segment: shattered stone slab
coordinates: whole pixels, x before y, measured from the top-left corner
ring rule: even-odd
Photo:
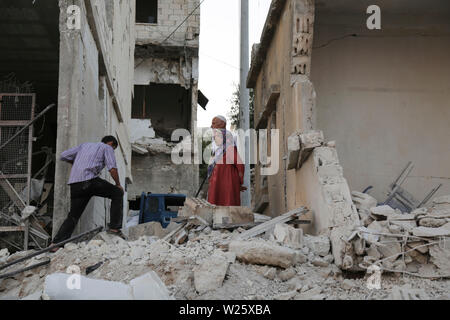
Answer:
[[[314,148],[321,147],[324,143],[324,137],[322,131],[315,131],[311,130],[303,133],[297,132],[288,137],[288,170],[301,168],[302,164],[306,161],[309,156]]]
[[[187,198],[185,202],[183,207],[179,211],[178,217],[183,217],[198,216],[202,218],[206,221],[211,225],[213,222],[213,214],[216,206],[209,203],[206,200],[198,198]]]
[[[323,257],[327,256],[330,251],[330,240],[327,236],[323,235],[321,236],[317,236],[305,235],[304,238],[305,245],[316,255]]]
[[[434,228],[424,227],[423,226],[419,227],[413,229],[412,232],[414,236],[423,237],[439,237],[450,236],[450,222],[449,222],[444,225],[438,228]]]
[[[303,229],[297,229],[291,226],[284,223],[280,223],[275,225],[273,232],[273,236],[274,240],[289,247],[295,249],[300,249],[303,245]]]
[[[199,294],[203,294],[210,291],[220,288],[222,285],[224,280],[230,263],[228,259],[224,254],[215,253],[208,258],[198,267],[194,269],[194,284],[196,289]]]
[[[233,228],[242,225],[247,225],[254,224],[254,217],[253,213],[251,209],[247,207],[237,206],[227,206],[229,207],[221,206],[215,206],[213,213],[213,228],[216,229],[229,228]]]

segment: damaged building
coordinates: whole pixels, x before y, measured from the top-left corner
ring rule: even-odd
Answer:
[[[0,35],[2,42],[0,49],[0,120],[1,144],[7,143],[1,153],[0,202],[2,213],[0,241],[4,240],[14,250],[30,247],[38,248],[47,246],[70,210],[70,190],[67,184],[71,166],[58,160],[61,152],[85,142],[96,142],[106,135],[114,135],[120,144],[115,152],[121,184],[125,186],[132,181],[131,166],[131,146],[128,131],[131,107],[134,73],[134,38],[135,1],[74,0],[46,1],[6,1],[0,1]],[[93,197],[79,223],[76,232],[84,231],[97,226],[105,226],[109,218],[109,201]],[[24,217],[23,208],[31,204],[38,209]],[[25,232],[24,221],[29,221],[29,232]],[[109,180],[109,174],[103,173],[102,178]]]
[[[312,234],[329,233],[336,254],[335,263],[339,266],[353,267],[352,254],[340,239],[351,234],[351,230],[360,224],[357,210],[352,201],[351,190],[369,192],[381,204],[386,203],[406,214],[426,204],[433,196],[450,194],[449,175],[449,149],[441,147],[447,145],[449,112],[449,93],[445,85],[449,83],[447,54],[450,50],[448,38],[450,27],[450,6],[447,1],[434,1],[433,5],[420,1],[377,1],[382,13],[382,30],[370,30],[366,24],[370,1],[274,0],[271,5],[260,42],[253,47],[251,68],[248,77],[247,86],[255,90],[255,129],[279,129],[279,157],[280,169],[276,175],[261,176],[261,165],[256,166],[254,211],[275,216],[303,205],[311,209],[311,224],[305,227],[305,231]],[[273,142],[269,132],[267,138],[269,147]]]
[[[129,199],[134,200],[144,192],[161,193],[179,193],[189,195],[195,194],[198,187],[199,173],[198,165],[190,164],[177,165],[172,162],[171,153],[179,139],[172,140],[172,133],[177,129],[186,129],[193,139],[196,126],[198,104],[204,97],[198,89],[200,15],[199,0],[180,0],[158,1],[137,0],[135,65],[134,94],[131,116],[130,135],[132,146],[132,171],[134,182],[129,191]]]

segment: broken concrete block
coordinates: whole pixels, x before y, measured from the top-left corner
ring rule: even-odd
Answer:
[[[294,250],[264,241],[265,240],[255,240],[253,241],[231,241],[229,245],[229,251],[235,252],[238,260],[248,263],[255,264],[259,264],[275,266],[284,268],[288,268],[294,265],[296,255]]]
[[[302,281],[297,277],[295,277],[287,281],[288,289],[291,290],[300,291],[302,289],[303,285]]]
[[[423,217],[425,218],[420,219],[418,223],[419,225],[420,226],[433,228],[437,228],[442,226],[446,224],[447,222],[447,220],[446,219],[442,219],[427,217]]]
[[[450,273],[450,242],[448,239],[446,244],[445,242],[444,245],[440,246],[438,245],[434,245],[429,247],[430,261],[432,263],[437,267],[439,272],[442,274],[449,275]]]
[[[294,268],[290,267],[290,268],[283,270],[279,272],[278,277],[280,280],[284,282],[289,280],[296,276],[296,272]]]
[[[274,280],[276,276],[277,271],[276,268],[268,268],[266,272],[262,275],[266,278],[270,280]]]
[[[355,285],[353,281],[349,279],[345,279],[342,283],[341,286],[344,290],[348,290],[352,289]]]
[[[216,206],[213,212],[213,228],[216,229],[224,228],[235,227],[239,225],[246,225],[254,223],[254,217],[253,213],[251,209],[247,207],[233,206]]]
[[[322,257],[327,256],[330,251],[330,241],[328,237],[326,236],[317,236],[305,235],[304,238],[305,245],[316,255],[318,255]]]
[[[385,258],[391,257],[390,258],[386,260],[393,262],[399,257],[402,252],[400,243],[396,242],[392,242],[392,238],[388,237],[381,237],[380,242],[381,242],[377,249],[382,255]]]
[[[173,300],[168,291],[165,285],[154,271],[151,271],[147,273],[130,281],[130,285],[132,289],[132,293],[134,300]]]
[[[196,289],[199,294],[202,294],[216,289],[221,287],[223,283],[229,265],[226,256],[216,253],[204,260],[202,264],[198,267],[194,269],[194,284]]]
[[[412,232],[414,236],[423,237],[439,237],[450,236],[450,222],[447,222],[446,224],[438,228],[421,227],[417,227],[412,230]]]
[[[378,221],[380,219],[384,220],[389,217],[396,214],[395,210],[389,206],[387,205],[381,205],[383,206],[373,207],[370,210],[371,214],[376,217]]]
[[[213,213],[216,207],[216,206],[209,203],[206,200],[197,198],[187,198],[185,202],[183,207],[179,211],[178,216],[183,217],[198,216],[202,218],[210,225],[212,225],[213,219]]]
[[[370,209],[377,206],[378,201],[373,197],[368,194],[355,191],[354,191],[350,194],[352,194],[352,200],[354,203],[357,209],[360,210],[370,211]]]
[[[289,247],[295,249],[301,248],[303,245],[303,229],[297,229],[291,226],[284,223],[280,223],[275,225],[273,232],[274,240]]]
[[[6,263],[10,254],[7,248],[5,248],[0,250],[0,264]]]
[[[308,132],[301,133],[297,132],[288,137],[288,170],[296,168],[300,168],[307,159],[311,153],[313,149],[323,145],[324,141],[323,131],[306,131]]]
[[[325,260],[319,257],[315,257],[311,262],[311,264],[317,267],[328,267],[330,263]]]
[[[296,251],[295,260],[295,265],[297,265],[301,264],[306,263],[308,259],[306,255],[302,252],[300,251]]]

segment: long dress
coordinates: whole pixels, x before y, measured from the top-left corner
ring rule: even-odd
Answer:
[[[243,183],[243,180],[245,167],[239,157],[236,146],[230,146],[224,155],[222,163],[217,163],[214,168],[209,180],[208,199],[209,203],[219,206],[240,206],[241,203],[240,198],[240,187]]]

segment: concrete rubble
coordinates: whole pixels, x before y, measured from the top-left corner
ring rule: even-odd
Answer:
[[[450,196],[436,197],[429,208],[424,207],[416,209],[409,213],[402,213],[399,209],[395,210],[387,205],[371,206],[375,204],[376,200],[368,195],[353,191],[352,196],[361,219],[361,225],[353,234],[353,244],[359,243],[358,258],[361,267],[365,269],[372,265],[377,265],[383,270],[387,272],[406,273],[421,277],[433,278],[450,277]]]
[[[142,233],[137,240],[125,240],[102,232],[89,241],[67,244],[55,254],[46,253],[2,271],[3,273],[22,268],[50,258],[50,264],[0,280],[0,299],[97,299],[101,297],[111,299],[182,299],[193,300],[204,299],[287,300],[395,299],[406,296],[397,289],[407,285],[413,290],[423,290],[427,293],[407,293],[415,298],[445,299],[450,294],[450,281],[444,278],[419,278],[406,273],[399,277],[397,273],[381,272],[381,288],[375,291],[367,286],[369,274],[347,278],[335,263],[332,253],[332,243],[327,235],[305,235],[288,222],[275,224],[270,237],[260,234],[245,240],[236,240],[251,226],[214,230],[211,219],[203,212],[205,219],[197,220],[195,215],[190,217],[180,217],[179,227],[192,223],[193,227],[188,231],[185,241],[180,244],[175,241],[177,230],[156,236],[152,229],[146,229],[150,234]],[[439,245],[423,246],[427,241],[415,239],[406,245],[418,248],[410,255],[412,262],[405,258],[405,266],[416,265],[423,268],[421,275],[448,267],[448,252],[444,256]],[[364,255],[360,258],[381,259],[393,254],[401,253],[404,247],[386,243],[384,237],[380,236],[364,244]],[[65,282],[74,273],[67,270],[75,266],[79,269],[83,287],[81,291],[68,291]],[[389,220],[374,220],[366,229],[390,233]],[[2,250],[2,260],[11,261],[31,252],[18,252],[11,255]],[[404,267],[402,258],[385,260],[391,268]],[[87,275],[85,270],[101,262],[100,266]],[[426,256],[425,266],[418,264],[422,256]]]

